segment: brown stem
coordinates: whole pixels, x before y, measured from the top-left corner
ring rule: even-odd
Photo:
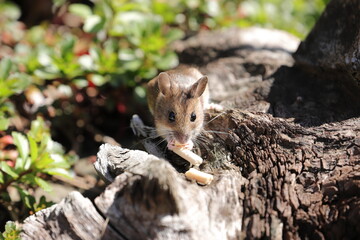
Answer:
[[[32,172],[33,170],[31,169],[29,169],[19,174],[18,178],[13,179],[9,181],[1,186],[0,187],[0,192],[2,192],[6,190],[8,186],[14,182],[19,180],[20,179],[25,175]]]

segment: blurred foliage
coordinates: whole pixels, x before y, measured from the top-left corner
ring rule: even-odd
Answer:
[[[25,74],[18,71],[10,59],[6,58],[0,60],[0,131],[8,129],[9,123],[9,118],[14,115],[14,107],[13,103],[7,100],[11,95],[22,93],[31,82],[31,77]]]
[[[11,206],[12,200],[7,189],[10,187],[17,189],[23,205],[27,213],[34,213],[50,205],[45,198],[41,198],[37,203],[35,198],[29,193],[29,189],[40,187],[47,191],[51,191],[51,187],[45,179],[47,175],[58,175],[67,177],[71,177],[69,170],[76,157],[70,155],[66,155],[62,146],[51,139],[50,132],[43,119],[39,117],[31,122],[31,127],[26,136],[19,132],[13,131],[11,136],[3,136],[0,140],[0,147],[2,150],[0,158],[0,195],[2,199],[0,203],[7,206]],[[7,148],[9,145],[14,145],[16,149]]]
[[[0,235],[0,240],[20,240],[20,234],[21,230],[20,229],[15,223],[16,222],[8,221],[5,226],[5,231],[1,234]]]
[[[32,195],[33,190],[40,187],[47,191],[51,190],[48,180],[54,175],[70,176],[69,170],[75,158],[65,153],[63,146],[53,140],[53,132],[68,149],[79,153],[82,145],[88,152],[97,150],[93,145],[85,145],[87,141],[95,141],[101,144],[106,127],[113,136],[121,128],[128,127],[127,117],[137,110],[137,105],[145,105],[145,91],[142,84],[152,78],[160,71],[169,69],[178,65],[178,58],[170,45],[175,41],[192,35],[197,32],[233,26],[246,26],[255,25],[283,29],[301,37],[305,36],[319,16],[328,0],[174,0],[103,0],[81,1],[53,0],[53,18],[28,28],[24,23],[18,20],[22,14],[19,7],[11,1],[0,0],[0,183],[1,205],[20,215],[24,212],[22,217],[53,204],[42,197],[37,201]],[[9,187],[17,189],[23,209],[12,200],[7,191]],[[9,223],[3,236],[16,236],[16,227]],[[13,216],[13,221],[21,218]],[[27,11],[36,11],[35,7]],[[51,123],[51,130],[47,127]]]
[[[240,13],[242,17],[238,22],[238,25],[243,27],[248,26],[257,25],[265,27],[268,27],[285,30],[303,39],[309,32],[321,14],[326,5],[331,0],[243,0],[240,6]]]

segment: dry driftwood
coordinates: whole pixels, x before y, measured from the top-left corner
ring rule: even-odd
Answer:
[[[104,220],[89,220],[95,224],[93,233],[106,230],[118,239],[228,239],[269,237],[274,239],[323,238],[332,239],[355,238],[359,232],[358,226],[359,216],[360,160],[360,119],[354,119],[336,124],[327,124],[309,129],[281,119],[274,118],[267,114],[255,114],[239,111],[229,111],[210,122],[210,129],[228,131],[226,135],[218,133],[214,142],[226,146],[219,155],[208,153],[207,166],[201,168],[212,169],[216,180],[208,186],[204,187],[188,181],[167,162],[145,152],[128,150],[115,146],[103,145],[98,155],[98,169],[108,169],[104,176],[109,182],[117,176],[102,195],[95,200],[95,204],[101,215],[109,221],[106,229],[103,224]],[[37,224],[26,225],[34,219],[27,220],[24,230],[29,237],[30,233],[51,228],[53,236],[63,236],[56,235],[61,227],[78,225],[80,221],[89,222],[82,218],[61,217],[50,208],[47,212],[40,212],[41,220],[37,217]],[[82,216],[80,211],[86,211],[88,215],[99,214],[87,210],[92,208],[78,202],[82,209],[71,215]],[[73,208],[72,203],[65,200],[68,204],[57,206],[65,213],[70,213],[66,207]],[[81,234],[68,235],[85,239]],[[235,166],[240,166],[243,178]],[[221,155],[223,159],[212,159]]]
[[[106,156],[109,162],[128,162],[131,166],[118,176],[102,195],[95,200],[98,209],[109,218],[109,225],[113,226],[119,233],[127,239],[234,239],[241,233],[241,214],[242,208],[239,186],[243,185],[244,180],[238,172],[234,171],[230,174],[218,172],[215,184],[209,187],[203,187],[185,180],[184,176],[176,171],[168,162],[147,154],[147,159],[141,163],[136,162],[137,156],[135,152],[104,144],[99,155]],[[108,163],[100,168],[109,167]],[[120,155],[119,151],[125,153]]]
[[[359,1],[332,0],[310,36],[296,54],[296,59],[312,59],[304,61],[300,60],[292,66],[291,50],[280,44],[249,41],[245,31],[234,29],[222,32],[204,33],[174,45],[183,63],[196,64],[209,76],[211,86],[222,86],[222,88],[209,88],[215,99],[229,108],[223,113],[207,113],[206,130],[213,130],[204,133],[203,142],[199,147],[199,152],[205,160],[199,169],[214,174],[214,180],[209,186],[201,186],[185,179],[184,174],[189,165],[157,144],[157,139],[148,138],[150,131],[137,118],[133,119],[133,128],[142,141],[147,152],[130,150],[105,144],[101,147],[95,168],[109,185],[93,204],[74,193],[62,202],[31,217],[25,221],[22,236],[26,239],[38,239],[33,236],[44,236],[43,239],[88,239],[100,237],[107,239],[254,239],[262,238],[281,239],[356,239],[360,233],[360,109],[359,90],[349,74],[341,75],[348,68],[341,64],[325,69],[326,61],[331,61],[333,55],[312,54],[321,48],[311,39],[321,39],[322,29],[333,21],[341,21],[332,26],[347,29],[355,22],[346,20],[358,17]],[[336,47],[338,55],[350,52],[348,43],[359,42],[359,35],[349,34],[356,39],[326,37],[322,44],[345,47]],[[345,13],[335,19],[333,8]],[[78,226],[80,221],[93,230],[86,232],[85,226]],[[288,41],[299,42],[289,36]]]
[[[99,214],[93,204],[89,199],[85,198],[78,192],[72,192],[64,199],[59,203],[51,207],[38,212],[25,220],[22,231],[21,239],[65,239],[63,240],[72,239],[99,239],[103,236],[106,236],[102,239],[119,239],[113,232],[111,228],[107,226],[105,219]]]

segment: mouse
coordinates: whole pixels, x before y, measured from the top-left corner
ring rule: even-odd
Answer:
[[[155,128],[158,136],[159,136],[167,141],[169,150],[175,144],[180,145],[187,149],[192,149],[193,145],[193,141],[199,135],[203,128],[204,122],[204,111],[209,107],[209,100],[208,77],[204,75],[197,69],[193,67],[180,67],[175,69],[163,72],[148,82],[147,87],[147,100],[149,109],[154,119]]]

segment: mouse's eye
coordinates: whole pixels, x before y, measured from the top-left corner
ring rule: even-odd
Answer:
[[[191,113],[190,120],[192,122],[194,122],[196,119],[196,115],[193,111],[193,113]]]
[[[170,122],[174,122],[175,120],[175,118],[176,114],[172,111],[170,111],[168,117],[168,118]]]

